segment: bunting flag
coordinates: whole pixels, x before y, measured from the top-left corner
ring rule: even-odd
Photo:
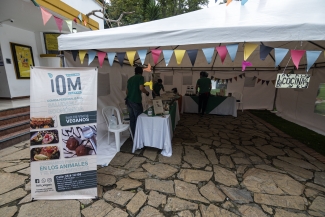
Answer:
[[[72,33],[72,20],[65,20],[68,27],[71,33]]]
[[[276,80],[273,80],[271,81],[274,86],[276,81]]]
[[[143,64],[144,64],[147,53],[147,50],[139,50],[137,51],[142,65]]]
[[[228,83],[228,79],[226,79],[226,83]]]
[[[163,50],[153,49],[155,50],[151,50],[152,55],[154,62],[154,64],[157,64],[158,61],[161,53],[162,51]]]
[[[152,79],[150,82],[146,82],[145,81],[144,86],[149,86],[150,90],[153,90],[153,84]]]
[[[262,80],[260,79],[258,79],[257,82],[258,83]]]
[[[266,81],[267,87],[270,81]]]
[[[214,52],[214,48],[203,48],[202,50],[205,56],[208,63],[209,64],[211,63]]]
[[[84,60],[84,59],[87,52],[86,50],[79,50],[79,58],[82,65]]]
[[[47,23],[50,18],[51,18],[52,14],[46,11],[46,10],[41,7],[40,6],[42,15],[43,23],[45,25]]]
[[[255,75],[252,80],[256,80],[257,77]]]
[[[262,86],[265,82],[265,80],[262,80]]]
[[[227,0],[227,2],[226,6],[227,6],[233,1],[231,0]]]
[[[175,55],[177,62],[178,65],[180,65],[182,61],[185,54],[186,50],[174,50]]]
[[[229,79],[230,83],[232,83],[232,78]]]
[[[34,6],[39,7],[40,7],[38,3],[37,4],[36,0],[31,0],[34,5]]]
[[[81,23],[83,21],[82,16],[82,15],[83,14],[79,13],[78,17]]]
[[[105,59],[106,53],[104,52],[97,52],[98,59],[101,69],[104,61],[104,57]]]
[[[237,82],[237,76],[236,76],[234,78]]]
[[[164,59],[165,59],[166,66],[169,64],[171,57],[173,53],[173,50],[163,50]]]
[[[251,66],[252,66],[252,63],[247,61],[243,61],[242,64],[242,71],[245,71],[246,69],[246,67]]]
[[[260,45],[260,59],[264,61],[265,59],[273,49],[274,48],[263,45]]]
[[[231,45],[226,45],[226,47],[231,58],[232,62],[234,61],[237,53],[238,47],[239,44],[229,44]]]
[[[241,0],[241,5],[245,5],[246,4],[248,0]]]
[[[309,70],[318,58],[320,55],[322,51],[306,51],[307,63],[307,73]]]
[[[132,67],[134,64],[134,60],[136,52],[137,51],[127,51],[126,54],[130,64]]]
[[[275,66],[276,68],[279,64],[280,66],[280,64],[288,52],[288,49],[282,48],[274,48],[275,52]]]
[[[258,44],[252,43],[245,43],[244,46],[244,59],[246,62],[249,57],[258,46]]]
[[[117,52],[117,57],[121,66],[122,67],[123,67],[124,59],[126,52],[119,52],[118,54]]]
[[[149,62],[147,68],[144,68],[143,71],[150,72],[151,72],[151,66]]]
[[[220,47],[216,47],[217,52],[218,51],[222,64],[223,64],[224,61],[227,55],[227,50],[226,46],[218,46]]]
[[[76,61],[76,57],[77,57],[79,51],[77,50],[73,50],[71,51],[73,56],[74,61]]]
[[[111,65],[109,66],[113,66],[114,61],[116,53],[114,52],[108,52],[107,55],[109,64]]]
[[[292,60],[297,69],[299,68],[299,64],[302,57],[305,53],[305,50],[291,50],[291,54]]]
[[[87,26],[87,21],[85,19],[83,22],[84,26]]]
[[[92,63],[97,53],[97,52],[92,50],[88,50],[88,66]]]
[[[55,16],[54,16],[56,24],[60,32],[62,31],[63,20],[62,19]]]
[[[196,49],[192,50],[187,50],[188,55],[190,60],[192,64],[192,66],[194,66],[197,56],[198,50]]]
[[[245,73],[241,74],[244,76],[242,77],[245,77]]]
[[[77,25],[77,18],[74,18],[73,20]]]
[[[242,74],[241,74],[239,76],[242,80]]]

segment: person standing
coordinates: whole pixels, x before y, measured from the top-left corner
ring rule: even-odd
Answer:
[[[135,136],[135,132],[137,119],[140,114],[143,113],[142,97],[141,94],[144,93],[148,96],[149,96],[149,92],[145,89],[144,84],[143,69],[140,67],[136,67],[135,70],[135,75],[129,78],[127,82],[127,86],[126,95],[127,93],[126,102],[126,106],[127,104],[129,114],[131,131],[132,131],[133,137]]]
[[[200,79],[197,80],[196,88],[196,92],[199,92],[199,98],[198,113],[204,114],[206,109],[212,86],[211,83],[211,79],[208,78],[208,73],[203,71],[201,71],[200,74]],[[199,87],[199,91],[198,89]]]
[[[165,91],[164,88],[164,87],[162,83],[162,79],[158,79],[158,82],[154,84],[152,93],[152,97],[155,98],[156,96],[160,96],[160,90],[163,89],[161,90]]]

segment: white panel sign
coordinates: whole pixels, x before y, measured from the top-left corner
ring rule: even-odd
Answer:
[[[95,198],[97,195],[97,160],[96,156],[97,152],[96,138],[97,134],[97,78],[98,74],[96,68],[50,68],[34,67],[31,69],[30,102],[30,128],[31,192],[32,199],[37,200],[78,199],[84,199]]]
[[[310,80],[311,75],[309,74],[287,74],[281,73],[277,75],[277,77],[275,85],[276,88],[297,88],[304,89],[308,88]]]

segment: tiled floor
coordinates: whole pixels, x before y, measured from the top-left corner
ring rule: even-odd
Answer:
[[[3,110],[14,108],[24,107],[25,106],[29,106],[30,104],[30,99],[28,98],[24,98],[26,99],[20,99],[10,100],[0,99],[0,111]]]

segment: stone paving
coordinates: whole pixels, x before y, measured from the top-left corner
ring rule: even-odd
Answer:
[[[306,147],[283,133],[247,112],[239,113],[239,117],[235,118],[227,116],[206,116],[202,117],[192,114],[183,114],[176,129],[173,139],[173,156],[169,158],[159,154],[159,150],[148,147],[131,154],[132,144],[131,140],[122,146],[121,150],[107,167],[98,168],[98,200],[31,201],[30,194],[29,143],[21,143],[0,151],[0,217],[31,217],[51,216],[60,217],[111,217],[115,216],[124,217],[131,216],[146,217],[157,216],[186,217],[234,216],[261,217],[268,216],[283,217],[325,216],[325,170],[324,157],[311,151]]]

